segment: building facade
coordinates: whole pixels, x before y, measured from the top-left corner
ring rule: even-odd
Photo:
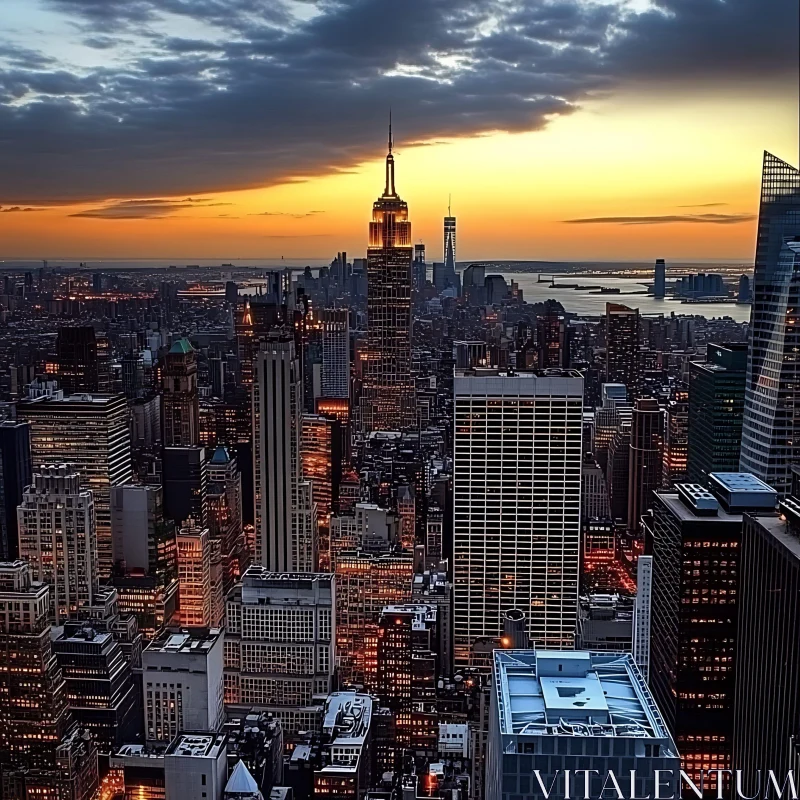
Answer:
[[[572,644],[576,624],[581,505],[581,454],[583,381],[580,373],[571,371],[514,374],[477,370],[455,374],[454,512],[454,617],[456,660],[463,663],[475,638],[500,636],[504,612],[519,607],[528,612],[528,632],[532,640],[552,646]]]
[[[199,408],[197,354],[187,339],[178,339],[173,344],[165,357],[162,373],[162,445],[167,446],[197,446],[200,442]]]

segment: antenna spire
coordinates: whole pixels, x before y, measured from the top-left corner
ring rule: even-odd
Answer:
[[[449,194],[448,197],[448,216],[452,216],[451,213],[451,194]]]
[[[388,153],[391,154],[393,146],[392,131],[392,112],[390,107],[389,112],[389,117],[388,140]]]
[[[392,127],[391,109],[390,107],[389,116],[388,151],[386,158],[386,180],[384,196],[389,197],[395,197],[396,193],[394,185],[394,160],[392,150],[393,146]]]

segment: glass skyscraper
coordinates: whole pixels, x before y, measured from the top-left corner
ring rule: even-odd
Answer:
[[[740,471],[754,474],[773,487],[783,496],[791,485],[791,464],[800,461],[800,285],[800,171],[770,154],[765,152],[756,252],[754,281],[740,466]]]

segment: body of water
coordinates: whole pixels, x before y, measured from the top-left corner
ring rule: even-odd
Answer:
[[[567,312],[588,316],[600,316],[605,314],[606,302],[618,303],[639,309],[641,314],[671,314],[698,315],[708,318],[729,316],[738,322],[748,322],[750,318],[750,305],[738,305],[734,302],[684,304],[677,300],[656,298],[635,292],[646,292],[646,287],[635,278],[614,278],[595,275],[585,276],[565,274],[556,276],[556,284],[601,286],[620,289],[620,294],[597,294],[590,291],[567,288],[552,288],[548,282],[537,283],[538,274],[501,271],[507,282],[515,281],[522,291],[524,300],[531,303],[542,302],[549,299],[559,301]]]

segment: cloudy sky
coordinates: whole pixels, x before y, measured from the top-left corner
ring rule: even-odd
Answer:
[[[398,189],[410,207],[414,238],[426,241],[431,259],[441,259],[441,221],[450,195],[459,226],[459,258],[589,259],[752,258],[760,161],[764,149],[797,164],[798,1],[794,0],[176,0],[3,0],[0,4],[0,257],[204,257],[213,258],[324,257],[344,248],[354,256],[363,253],[371,202],[381,190],[388,110],[395,120]]]

